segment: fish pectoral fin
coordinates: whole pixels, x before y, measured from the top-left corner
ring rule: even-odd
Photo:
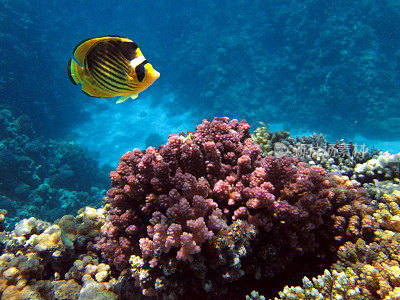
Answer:
[[[124,95],[120,97],[116,102],[116,104],[119,104],[123,102],[129,98],[131,97],[128,95]]]

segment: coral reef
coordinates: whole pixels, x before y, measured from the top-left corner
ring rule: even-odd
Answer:
[[[398,1],[318,1],[314,0],[252,1],[201,1],[191,2],[155,1],[150,11],[148,3],[136,3],[135,18],[125,12],[128,4],[118,2],[98,1],[89,10],[86,0],[60,10],[58,2],[16,0],[0,0],[0,54],[0,89],[2,102],[23,115],[15,116],[2,105],[0,111],[0,298],[47,299],[144,298],[143,294],[153,298],[208,298],[261,299],[278,296],[284,299],[400,299],[399,259],[400,209],[398,168],[388,161],[395,155],[368,151],[364,157],[355,156],[356,145],[339,141],[324,151],[314,149],[327,141],[319,135],[294,138],[283,132],[274,134],[266,128],[255,133],[260,150],[251,143],[244,123],[225,123],[226,131],[197,132],[186,135],[172,135],[167,145],[126,154],[112,177],[113,186],[102,210],[81,207],[99,204],[108,183],[89,152],[68,141],[45,140],[42,136],[64,137],[68,129],[108,106],[102,102],[83,102],[69,90],[59,87],[66,80],[65,69],[57,67],[78,37],[91,32],[109,32],[111,21],[115,28],[136,28],[140,23],[140,34],[166,78],[162,87],[173,91],[179,96],[168,100],[168,117],[185,111],[197,118],[218,114],[240,116],[253,123],[261,119],[331,133],[343,132],[346,141],[355,133],[370,137],[398,139],[400,120],[399,52],[397,45],[400,35],[400,7]],[[262,157],[260,153],[278,156],[272,144],[282,143],[296,159],[285,157]],[[102,16],[101,22],[92,22],[91,16]],[[160,139],[146,134],[148,143]],[[151,97],[154,106],[161,102],[158,97]],[[354,180],[361,182],[367,193]]]
[[[29,132],[29,126],[19,118],[15,118],[10,110],[2,109],[0,115],[0,207],[8,211],[6,225],[10,227],[21,219],[28,218],[32,215],[45,220],[52,221],[69,213],[74,213],[82,206],[100,204],[99,201],[105,192],[104,188],[107,186],[105,169],[100,169],[96,160],[84,149],[73,142],[53,140],[45,140],[36,136],[33,132]]]
[[[231,283],[246,278],[273,278],[285,270],[295,258],[317,251],[321,262],[332,254],[332,249],[348,240],[354,241],[360,237],[370,240],[373,235],[374,226],[371,221],[374,210],[368,203],[366,194],[357,188],[357,183],[333,174],[327,174],[320,166],[312,166],[288,157],[277,158],[270,156],[263,158],[259,147],[251,141],[249,126],[245,121],[240,122],[226,118],[215,118],[212,122],[208,120],[197,126],[196,131],[185,136],[170,135],[167,143],[157,149],[150,147],[145,151],[132,150],[121,157],[117,170],[111,172],[112,188],[107,193],[111,209],[109,220],[101,229],[101,236],[90,250],[99,252],[105,261],[121,271],[132,265],[131,270],[145,295],[167,295],[174,297],[192,292],[198,287],[208,295],[221,296]],[[239,232],[252,232],[247,226],[254,226],[255,233],[250,235]],[[229,242],[232,231],[239,237]],[[186,278],[177,285],[175,277]],[[259,253],[257,257],[245,255],[252,252]],[[198,276],[189,275],[188,270],[197,272]]]
[[[64,216],[56,225],[33,218],[21,220],[12,232],[5,232],[2,236],[3,253],[0,257],[0,294],[2,299],[95,299],[100,292],[107,299],[118,299],[117,295],[110,291],[117,280],[111,276],[110,266],[99,262],[86,254],[86,246],[99,232],[99,228],[105,223],[108,213],[103,209],[95,209],[88,207],[80,210],[78,216],[74,217],[69,215]]]
[[[396,2],[379,3],[369,0],[358,2],[324,2],[313,0],[302,1],[296,0],[276,2],[272,1],[253,1],[250,7],[245,0],[237,0],[229,3],[208,1],[206,6],[208,13],[206,17],[193,11],[181,17],[189,28],[187,34],[179,38],[174,50],[176,54],[170,63],[180,64],[180,68],[171,74],[171,81],[179,83],[173,87],[180,89],[176,111],[197,109],[202,117],[216,114],[240,115],[253,125],[261,119],[271,122],[285,122],[297,128],[304,128],[320,132],[348,134],[342,138],[348,139],[355,133],[370,137],[394,139],[399,137],[398,127],[400,122],[398,115],[400,89],[397,83],[397,63],[392,63],[399,54],[390,46],[400,36],[397,30],[400,11]],[[210,40],[215,51],[209,52]],[[184,56],[186,63],[180,63]],[[238,70],[247,70],[238,74]],[[236,15],[240,9],[241,16]]]
[[[376,224],[373,240],[368,242],[361,238],[354,242],[348,241],[338,249],[338,261],[332,265],[332,271],[325,270],[325,274],[311,280],[304,276],[303,287],[285,287],[279,294],[280,298],[274,299],[325,299],[329,298],[340,299],[398,299],[400,287],[400,258],[399,254],[400,236],[399,216],[400,194],[400,186],[396,183],[389,181],[380,182],[375,179],[374,183],[365,185],[373,199],[372,204],[379,208],[374,214],[372,222]],[[380,177],[376,173],[374,177]]]
[[[355,177],[355,167],[360,168],[360,165],[365,163],[379,153],[379,149],[372,148],[372,149],[367,148],[365,144],[361,145],[352,142],[346,143],[342,140],[334,143],[328,143],[323,135],[315,133],[309,136],[302,136],[292,137],[287,131],[280,131],[274,132],[270,131],[265,123],[259,122],[262,126],[257,128],[252,135],[253,141],[258,144],[263,151],[263,155],[272,155],[280,158],[284,155],[294,157],[311,165],[320,165],[326,170],[342,174],[359,180],[360,176]]]
[[[289,132],[283,130],[275,132],[268,129],[268,125],[263,122],[258,122],[261,126],[256,128],[251,136],[254,142],[259,145],[263,156],[271,155],[274,156],[275,152],[275,144],[280,143],[286,140],[290,136]]]
[[[393,179],[400,176],[400,153],[396,154],[390,154],[387,152],[380,152],[380,153],[364,163],[356,165],[354,169],[354,178],[361,182],[370,182],[374,179],[383,180],[388,180]]]
[[[116,170],[110,173],[112,187],[103,199],[103,207],[98,209],[87,207],[80,209],[76,215],[64,215],[52,223],[32,217],[19,221],[11,232],[4,229],[0,234],[0,294],[3,299],[19,297],[39,299],[95,299],[99,294],[105,299],[126,299],[151,297],[157,299],[215,299],[225,297],[236,299],[264,299],[271,297],[277,299],[397,299],[400,288],[400,259],[398,252],[400,241],[400,180],[383,181],[375,180],[360,187],[360,183],[340,174],[328,172],[318,165],[305,163],[293,157],[262,156],[260,147],[252,141],[247,122],[215,117],[213,121],[205,120],[187,135],[170,135],[167,143],[158,148],[150,147],[143,151],[136,149],[123,155]],[[3,222],[7,220],[7,211],[1,210],[0,215]],[[289,287],[291,283],[299,284],[302,276],[302,287]]]
[[[335,270],[331,273],[325,269],[325,273],[311,280],[306,277],[302,279],[303,287],[292,287],[290,288],[286,286],[283,291],[279,293],[280,298],[275,298],[276,300],[281,299],[293,300],[297,299],[301,300],[306,299],[312,300],[335,299],[349,299],[360,300],[364,299],[361,294],[354,277],[349,276],[343,272],[339,273]]]
[[[44,267],[40,264],[40,260],[35,253],[29,253],[22,255],[21,254],[17,256],[11,253],[7,253],[0,256],[1,265],[0,272],[0,292],[2,299],[52,299],[51,292],[52,286],[50,281],[43,280],[43,275]]]
[[[100,299],[98,294],[102,295],[102,299],[118,299],[117,295],[111,291],[117,280],[110,277],[110,267],[104,264],[100,264],[89,256],[84,257],[75,261],[70,269],[64,276],[65,279],[60,279],[60,274],[54,272],[52,279],[48,278],[44,269],[43,260],[35,253],[29,252],[24,254],[15,255],[11,253],[7,253],[0,256],[1,267],[0,268],[0,294],[3,299],[77,299],[85,300],[94,299]]]

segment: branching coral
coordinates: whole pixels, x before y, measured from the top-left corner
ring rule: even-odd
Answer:
[[[374,217],[380,226],[382,228],[391,230],[400,233],[400,189],[392,189],[391,192],[387,191],[380,196],[380,201],[378,207],[379,207],[378,211],[374,215]]]
[[[257,128],[251,136],[254,142],[259,145],[262,152],[263,156],[274,155],[275,151],[276,143],[280,143],[286,139],[290,136],[289,132],[283,130],[275,132],[269,130],[267,125],[263,122],[259,122],[262,126]]]
[[[315,166],[311,167],[294,159],[284,158],[278,160],[272,157],[261,159],[259,147],[253,144],[248,131],[249,127],[246,122],[230,121],[226,118],[216,119],[212,122],[206,120],[197,127],[192,139],[184,140],[176,135],[170,135],[168,142],[157,151],[151,147],[145,152],[135,150],[126,154],[121,158],[117,171],[111,172],[113,189],[108,191],[111,205],[110,222],[102,230],[103,239],[99,241],[98,246],[107,260],[114,263],[120,270],[126,267],[129,256],[137,252],[139,246],[144,257],[151,259],[151,264],[155,265],[161,254],[170,252],[171,248],[177,248],[177,260],[191,260],[193,255],[200,252],[202,244],[213,237],[224,225],[238,219],[245,220],[268,231],[274,226],[281,229],[291,240],[291,248],[312,247],[310,232],[322,223],[321,217],[330,206],[328,188],[329,184],[324,170]]]
[[[400,235],[391,231],[378,229],[376,232],[376,238],[374,242],[370,244],[366,244],[361,238],[355,244],[348,242],[340,248],[338,253],[339,259],[338,263],[333,265],[333,268],[339,271],[343,271],[347,273],[351,272],[355,273],[358,286],[364,298],[373,299],[384,299],[396,287],[400,287],[400,269],[399,248]]]
[[[284,270],[297,257],[319,250],[319,259],[329,256],[338,244],[361,237],[370,238],[375,227],[369,222],[374,211],[367,203],[366,197],[353,182],[344,177],[328,174],[320,166],[311,166],[294,158],[261,157],[260,148],[251,141],[248,123],[226,118],[216,118],[212,121],[206,120],[187,136],[170,135],[167,143],[156,149],[150,146],[145,152],[136,149],[122,156],[116,171],[111,172],[112,186],[107,195],[111,207],[109,221],[101,228],[101,237],[89,248],[101,254],[102,258],[120,271],[127,269],[130,257],[132,262],[140,258],[140,268],[130,268],[144,294],[178,296],[198,286],[210,295],[222,295],[231,282],[239,280],[244,276],[259,279],[265,277],[272,278]],[[249,226],[255,230],[253,235],[238,234],[243,238],[231,239],[230,234],[243,227],[250,231]],[[175,277],[187,278],[177,284]],[[257,256],[248,256],[248,252],[257,253]],[[217,287],[210,282],[220,282]]]
[[[286,286],[283,291],[279,293],[280,298],[275,298],[275,300],[281,299],[292,300],[314,300],[335,299],[360,300],[364,299],[361,294],[354,276],[350,276],[344,272],[338,273],[337,271],[329,272],[327,269],[324,274],[311,280],[306,277],[303,278],[303,287],[290,287]]]
[[[284,131],[271,132],[264,123],[260,122],[262,126],[257,128],[252,136],[253,141],[259,145],[263,152],[263,155],[272,155],[278,157],[285,155],[295,157],[301,161],[305,162],[312,165],[319,165],[328,171],[339,173],[351,177],[353,176],[355,167],[363,169],[363,164],[369,160],[375,155],[379,153],[379,150],[374,148],[368,149],[365,144],[361,145],[352,142],[346,143],[342,140],[333,143],[329,143],[322,134],[313,134],[309,136],[290,136],[288,132]]]
[[[338,249],[338,261],[331,267],[330,271],[326,270],[324,276],[317,278],[324,279],[326,274],[338,274],[348,282],[351,286],[344,286],[339,295],[333,289],[326,291],[321,290],[317,285],[316,278],[312,279],[313,285],[303,281],[304,287],[287,287],[279,294],[282,299],[323,299],[341,297],[340,299],[369,299],[373,300],[384,299],[398,299],[400,287],[400,236],[398,224],[400,193],[399,185],[388,181],[382,182],[374,181],[374,183],[365,185],[370,193],[375,199],[371,203],[378,207],[372,218],[371,213],[365,216],[367,220],[356,223],[364,223],[367,227],[358,227],[365,233],[358,236],[363,238],[354,239],[353,233],[360,231],[348,227],[344,232],[350,234],[351,239]],[[353,206],[359,212],[366,212],[372,208],[368,206],[361,207],[363,195]],[[338,209],[338,213],[345,213],[346,209]],[[353,181],[348,181],[344,185],[349,185]],[[347,194],[350,190],[345,190]],[[350,216],[350,220],[355,218]],[[374,230],[373,236],[370,234]]]
[[[392,179],[399,175],[400,153],[396,154],[390,154],[387,152],[381,152],[369,160],[362,164],[356,164],[354,171],[354,178],[361,182],[370,182],[374,179],[385,180]]]
[[[358,187],[359,183],[353,180],[349,180],[347,176],[339,176],[333,173],[330,175],[332,191],[334,194],[332,201],[334,214],[330,215],[333,222],[333,227],[332,234],[334,232],[335,240],[343,243],[345,240],[350,240],[354,242],[359,238],[363,238],[367,241],[372,241],[374,237],[374,231],[377,227],[372,216],[376,209],[371,205],[371,201],[368,197],[366,191]]]

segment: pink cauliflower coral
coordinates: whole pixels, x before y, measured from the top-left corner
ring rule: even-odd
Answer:
[[[330,206],[329,182],[323,169],[298,162],[292,158],[285,157],[278,159],[271,157],[262,158],[260,148],[252,142],[249,131],[250,127],[246,121],[229,120],[228,118],[216,118],[212,121],[205,120],[197,126],[195,132],[187,136],[170,135],[167,143],[156,149],[150,146],[145,152],[136,149],[123,155],[120,160],[116,171],[111,172],[112,188],[107,192],[111,206],[110,221],[102,229],[102,234],[94,248],[101,252],[104,259],[113,264],[120,270],[127,268],[129,257],[133,254],[140,255],[149,260],[152,267],[156,266],[162,255],[173,255],[180,261],[192,260],[193,256],[201,253],[203,247],[224,227],[239,219],[247,221],[265,231],[273,229],[285,231],[292,241],[289,247],[311,249],[313,238],[308,238],[314,229],[322,223],[322,216]]]

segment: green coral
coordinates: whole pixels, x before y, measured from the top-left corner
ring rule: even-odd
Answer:
[[[259,145],[262,151],[263,155],[264,156],[269,155],[273,155],[274,153],[274,144],[282,141],[286,139],[286,138],[290,136],[289,132],[283,130],[274,132],[268,129],[268,125],[267,125],[263,122],[259,122],[262,126],[257,128],[251,136],[253,141]]]

